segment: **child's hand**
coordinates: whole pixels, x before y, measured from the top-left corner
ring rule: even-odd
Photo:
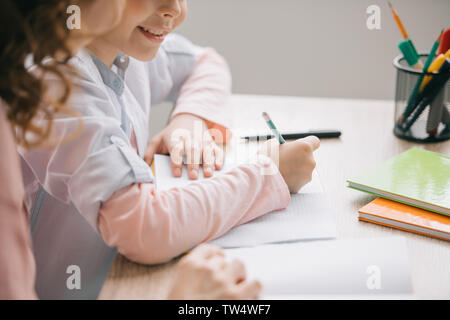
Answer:
[[[275,139],[268,140],[259,153],[269,156],[278,167],[280,172],[284,179],[291,193],[296,193],[306,184],[312,180],[312,173],[316,165],[313,154],[313,152],[319,148],[320,144],[320,140],[314,136],[308,136],[308,137],[300,139],[280,145]]]
[[[193,300],[203,300],[207,299],[218,300],[243,299],[257,299],[261,291],[262,287],[259,281],[249,281],[246,276],[245,266],[237,259],[230,262],[226,262],[224,251],[220,248],[208,245],[200,245],[188,255],[181,259],[177,267],[177,272],[176,277],[168,298],[178,300],[186,299]]]
[[[170,154],[172,166],[172,172],[175,177],[180,177],[182,174],[183,156],[186,155],[188,173],[189,179],[197,179],[199,174],[199,165],[201,160],[205,177],[212,177],[214,170],[221,170],[224,162],[224,154],[221,148],[216,145],[208,131],[207,126],[204,120],[193,115],[187,114],[179,114],[172,119],[169,125],[149,142],[144,159],[147,163],[152,164],[154,153]]]

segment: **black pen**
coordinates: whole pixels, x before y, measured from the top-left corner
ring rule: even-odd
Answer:
[[[282,137],[287,140],[303,138],[311,135],[315,136],[319,138],[336,138],[341,136],[341,132],[337,130],[312,130],[307,132],[287,133],[281,133]],[[276,136],[269,134],[265,135],[249,136],[245,136],[241,137],[241,139],[252,140],[268,140],[273,138]]]

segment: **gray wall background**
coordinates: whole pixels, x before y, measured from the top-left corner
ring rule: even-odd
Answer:
[[[386,0],[188,0],[189,15],[185,23],[180,27],[179,32],[187,36],[196,43],[215,47],[228,61],[232,69],[235,93],[273,94],[301,96],[392,99],[394,94],[395,76],[392,60],[398,53],[397,44],[401,39],[401,35],[393,19]],[[409,34],[419,51],[429,51],[440,30],[445,27],[450,27],[450,0],[390,0],[397,10]],[[367,15],[366,8],[373,3],[381,8],[381,30],[368,30],[366,26]]]
[[[189,17],[177,31],[199,45],[215,47],[227,60],[233,73],[233,93],[374,99],[393,99],[395,87],[395,70],[392,64],[393,58],[400,53],[396,45],[403,40],[385,0],[188,0]],[[391,0],[403,22],[418,51],[429,51],[441,29],[450,27],[450,0]],[[163,128],[170,108],[166,106],[152,109],[151,135]],[[378,5],[381,10],[381,30],[368,30],[366,24],[368,16],[366,10],[369,5]]]

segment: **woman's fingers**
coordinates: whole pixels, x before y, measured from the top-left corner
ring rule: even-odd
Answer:
[[[227,269],[227,272],[233,283],[240,283],[246,279],[246,272],[244,264],[239,260],[234,259],[230,262]]]
[[[228,262],[226,261],[225,256],[216,255],[208,259],[208,263],[209,267],[217,273],[219,274],[220,273],[223,275],[225,275],[225,270],[226,270],[228,266]],[[221,277],[219,276],[219,278],[223,278]]]
[[[232,285],[229,294],[230,294],[229,298],[234,299],[242,299],[246,300],[251,299],[257,299],[259,296],[262,289],[262,284],[258,281],[248,281],[246,272],[244,264],[239,260],[234,260],[228,264],[227,269],[227,275],[230,280]]]
[[[219,247],[211,245],[206,244],[202,244],[198,246],[189,254],[189,255],[197,259],[209,259],[215,256],[217,256],[224,257],[225,255],[224,250]]]
[[[237,260],[230,261],[226,259],[224,250],[218,247],[205,244],[201,244],[180,261],[178,271],[180,276],[175,282],[175,286],[170,296],[175,299],[188,299],[194,296],[204,299],[257,299],[262,289],[262,284],[258,281],[248,281],[245,268],[241,261]]]
[[[261,282],[257,280],[252,280],[254,281],[247,281],[242,283],[238,285],[238,288],[236,294],[238,299],[248,300],[251,299],[255,300],[258,299],[262,290],[262,286]]]

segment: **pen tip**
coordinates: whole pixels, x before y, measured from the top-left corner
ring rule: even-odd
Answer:
[[[437,39],[437,42],[440,42],[442,37],[442,35],[445,30],[445,28],[443,28],[440,33]]]
[[[392,5],[390,1],[387,1],[388,4],[391,9],[392,7]]]
[[[270,119],[269,115],[265,112],[262,113],[263,118],[267,121],[271,120]]]

